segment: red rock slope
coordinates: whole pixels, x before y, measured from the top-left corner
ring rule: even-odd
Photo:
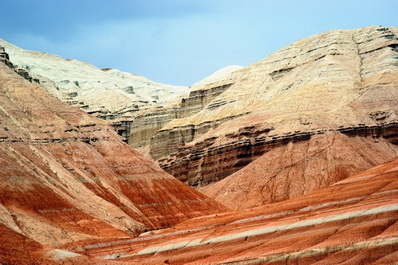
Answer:
[[[274,146],[254,161],[228,177],[206,187],[202,191],[209,196],[221,202],[232,209],[239,210],[284,200],[308,193],[343,179],[349,176],[382,163],[396,157],[398,153],[398,147],[381,137],[367,136],[350,136],[336,132],[326,132],[319,135],[313,135],[310,139],[303,141],[290,141]]]
[[[98,244],[86,245],[82,253],[131,264],[304,264],[397,264],[398,257],[398,160],[394,160],[340,181],[332,185],[309,194],[285,201],[238,212],[234,212],[196,218],[182,223],[173,228],[132,240],[122,240]]]
[[[41,265],[40,259],[46,260],[54,257],[69,258],[77,255],[56,249],[77,241],[92,240],[96,241],[106,238],[130,238],[145,230],[169,227],[186,219],[203,215],[222,212],[227,209],[211,199],[176,180],[162,170],[153,162],[145,158],[122,142],[120,138],[109,126],[107,122],[99,120],[65,104],[51,96],[42,88],[25,80],[4,64],[0,63],[0,229],[0,263],[13,264],[35,262]]]

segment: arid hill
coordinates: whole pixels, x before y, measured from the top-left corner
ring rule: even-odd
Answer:
[[[76,264],[87,259],[77,254],[61,250],[78,242],[101,242],[102,240],[134,238],[144,231],[169,227],[193,217],[224,212],[225,207],[182,183],[165,172],[152,161],[144,157],[123,142],[108,122],[95,118],[76,108],[70,106],[53,97],[43,88],[26,80],[16,73],[6,54],[2,50],[0,66],[0,179],[0,264],[43,264],[55,262],[54,260],[74,257],[78,256]]]
[[[131,129],[130,144],[144,150],[158,160],[160,166],[123,142],[109,121],[98,119],[52,96],[42,82],[29,69],[16,67],[4,48],[0,50],[0,264],[306,264],[396,264],[398,260],[398,89],[398,28],[368,27],[355,30],[338,30],[312,36],[294,43],[258,62],[244,68],[229,67],[194,85],[188,96],[135,114],[133,123],[127,125]],[[193,189],[178,180],[198,188]],[[177,179],[165,172],[162,168],[173,174]]]
[[[157,106],[166,102],[172,100],[188,93],[189,87],[169,85],[155,82],[147,78],[110,68],[100,69],[88,63],[79,61],[74,59],[65,59],[59,56],[42,52],[26,50],[16,46],[4,40],[0,39],[0,46],[3,46],[9,55],[9,59],[17,69],[18,72],[22,73],[30,80],[38,83],[50,93],[69,105],[79,108],[92,115],[102,119],[111,120],[117,128],[120,135],[124,136],[126,141],[130,132],[132,120],[138,113],[153,106]]]
[[[94,256],[99,259],[108,258],[123,264],[262,264],[282,265],[305,264],[327,265],[332,264],[363,264],[372,265],[397,264],[398,255],[398,159],[345,179],[311,193],[288,200],[242,211],[195,218],[182,223],[173,228],[146,235],[134,240],[121,240],[84,246],[81,253]]]
[[[398,117],[398,29],[373,26],[354,30],[336,30],[302,39],[245,68],[235,71],[226,79],[213,82],[191,91],[190,96],[181,102],[179,112],[188,114],[171,121],[158,130],[151,139],[149,152],[166,171],[181,180],[204,191],[208,195],[234,209],[242,209],[283,200],[307,193],[341,180],[353,174],[397,157]],[[152,117],[157,116],[154,110]]]

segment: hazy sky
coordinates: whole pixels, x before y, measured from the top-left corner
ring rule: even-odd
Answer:
[[[371,25],[398,26],[398,0],[273,0],[104,0],[0,0],[0,37],[22,48],[46,52],[91,63],[100,68],[110,67],[141,75],[160,82],[179,85],[191,85],[219,69],[232,64],[246,66],[295,41],[311,35],[335,29],[352,29]]]

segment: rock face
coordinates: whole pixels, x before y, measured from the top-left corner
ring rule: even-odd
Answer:
[[[189,218],[226,211],[225,207],[180,182],[162,170],[157,165],[129,147],[113,130],[108,122],[93,117],[60,101],[47,93],[43,88],[24,79],[3,63],[0,63],[0,187],[0,264],[43,264],[41,260],[77,258],[76,264],[87,259],[75,253],[60,250],[77,242],[99,241],[112,238],[131,238],[146,230],[169,227]],[[19,257],[13,255],[19,255],[23,250],[27,251]]]
[[[134,241],[122,240],[86,245],[82,249],[81,254],[93,255],[98,258],[109,258],[130,264],[276,264],[394,264],[398,259],[398,201],[397,197],[398,187],[398,159],[342,180],[323,189],[285,201],[238,212],[233,212],[196,218],[182,223],[173,228],[142,236]]]
[[[201,110],[192,115],[171,121],[158,131],[151,140],[150,154],[159,161],[161,167],[181,180],[200,188],[225,178],[235,173],[241,176],[207,188],[206,193],[237,209],[284,199],[311,191],[334,182],[350,174],[396,157],[398,129],[398,92],[398,48],[397,28],[368,27],[355,30],[337,30],[309,37],[294,43],[260,61],[233,73],[227,81],[218,82],[216,87],[227,86],[221,93],[205,103]],[[301,183],[306,189],[284,187],[265,196],[261,194],[267,192],[271,185],[278,185],[288,179],[292,183]],[[264,169],[255,164],[250,170],[250,163],[261,158],[262,165],[273,165]],[[303,179],[303,173],[319,176],[317,180]],[[248,185],[254,182],[258,182],[254,193]],[[344,150],[345,158],[340,157],[339,150]],[[330,150],[325,150],[323,145],[330,146]],[[238,173],[248,165],[248,170]],[[236,201],[226,195],[231,194]],[[337,141],[336,147],[331,141]]]
[[[188,91],[188,87],[167,85],[155,82],[143,77],[131,74],[114,69],[107,68],[101,70],[89,64],[75,60],[65,59],[58,56],[40,52],[25,50],[0,39],[0,46],[5,47],[6,51],[9,55],[9,59],[13,64],[18,66],[20,72],[25,72],[31,76],[52,94],[67,103],[100,118],[114,121],[115,125],[118,129],[121,135],[128,138],[133,117],[137,116],[137,112],[179,97]]]
[[[167,124],[173,120],[188,117],[197,113],[202,110],[205,106],[233,84],[232,74],[243,68],[240,66],[228,66],[218,71],[199,82],[192,85],[191,90],[188,96],[182,98],[166,104],[157,106],[140,112],[134,119],[134,121],[131,127],[129,142],[133,147],[138,148],[150,145],[152,137]],[[168,146],[176,143],[169,143],[168,139],[163,139],[152,144],[154,145],[160,143],[156,153],[152,152],[151,154],[154,159],[158,158],[166,154],[163,150],[162,146]]]
[[[229,176],[204,188],[202,191],[209,196],[221,202],[232,209],[243,209],[285,200],[299,196],[336,182],[356,173],[397,157],[398,153],[398,148],[381,137],[367,136],[350,136],[336,132],[328,132],[312,136],[307,140],[291,140],[263,147],[269,150],[257,158],[249,157],[247,161],[256,160]],[[223,177],[223,169],[227,174],[242,164],[228,166],[227,162],[225,168],[212,169],[217,172],[216,176]],[[209,184],[218,179],[207,179]]]
[[[10,67],[12,67],[13,66],[9,59],[9,56],[7,52],[6,54],[4,47],[0,47],[0,62],[4,63],[5,64]]]

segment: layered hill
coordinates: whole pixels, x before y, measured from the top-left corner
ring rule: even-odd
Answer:
[[[6,53],[1,49],[0,58],[5,64],[0,62],[0,232],[0,264],[33,264],[62,263],[64,259],[74,259],[73,263],[80,264],[89,258],[61,249],[79,242],[99,242],[103,240],[132,238],[144,231],[169,227],[189,218],[223,212],[227,208],[180,182],[162,170],[152,161],[147,159],[124,143],[107,121],[100,120],[64,103],[52,96],[40,86],[30,82],[17,74]]]
[[[396,264],[398,256],[398,160],[393,160],[314,192],[288,200],[242,211],[196,218],[182,223],[173,228],[142,236],[135,240],[120,240],[82,246],[80,251],[98,258],[117,261],[121,264],[274,264],[324,264]]]
[[[161,167],[179,179],[204,190],[207,194],[236,210],[287,199],[333,183],[355,173],[396,157],[397,153],[398,114],[398,29],[373,26],[354,30],[336,30],[302,39],[245,68],[233,72],[228,79],[204,85],[199,91],[220,91],[213,97],[204,96],[199,102],[204,102],[195,113],[173,120],[157,131],[151,139],[150,154],[159,161]],[[196,95],[192,93],[185,101],[197,106]],[[180,113],[193,108],[192,104],[181,105]]]
[[[41,85],[47,80],[24,68],[15,67],[6,52],[0,48],[0,264],[394,264],[398,259],[397,215],[398,167],[397,73],[398,65],[398,32],[396,28],[369,27],[363,29],[333,31],[303,39],[246,68],[228,68],[195,85],[189,95],[170,107],[158,107],[158,112],[143,114],[140,118],[145,126],[137,126],[135,135],[150,145],[150,153],[159,159],[159,164],[181,180],[206,192],[211,198],[185,185],[165,172],[156,164],[124,143],[107,121],[98,119],[51,96]],[[163,128],[154,129],[153,123]],[[236,210],[231,212],[224,205]],[[162,114],[167,122],[161,120]]]
[[[53,95],[65,102],[73,106],[78,107],[92,115],[100,118],[114,121],[118,128],[121,134],[127,138],[129,133],[132,120],[138,112],[179,97],[188,93],[189,87],[168,85],[155,82],[144,77],[109,68],[104,69],[100,69],[90,64],[72,59],[65,59],[59,56],[41,52],[26,50],[0,39],[0,46],[4,47],[14,65],[20,71],[29,73],[31,80],[37,82]]]
[[[135,116],[131,125],[129,140],[129,144],[135,148],[139,148],[144,153],[149,153],[148,147],[149,147],[152,137],[167,124],[174,120],[190,116],[199,112],[213,99],[226,90],[229,86],[224,84],[230,82],[233,73],[243,68],[240,66],[232,65],[223,68],[191,86],[189,94],[181,98],[177,98],[172,101],[168,101],[163,104],[159,104],[151,108],[142,111]],[[221,86],[214,85],[218,83],[222,83]],[[155,158],[159,156],[152,154]]]

